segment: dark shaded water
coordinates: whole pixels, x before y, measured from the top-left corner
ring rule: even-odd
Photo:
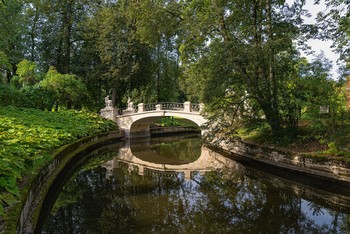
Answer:
[[[278,177],[243,165],[201,146],[201,140],[197,138],[178,139],[170,138],[163,138],[137,144],[118,145],[110,146],[88,160],[64,185],[43,227],[43,233],[350,233],[350,199],[346,194],[339,194],[300,184],[292,180]]]

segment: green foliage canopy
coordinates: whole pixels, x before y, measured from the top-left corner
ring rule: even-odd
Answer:
[[[23,86],[35,84],[38,80],[39,78],[36,73],[37,73],[36,68],[37,70],[37,64],[34,62],[33,62],[26,59],[23,60],[17,64],[17,69],[16,74],[20,77],[19,82],[23,84]]]
[[[44,89],[54,93],[54,96],[57,102],[67,103],[70,102],[77,102],[80,98],[86,94],[86,88],[84,84],[83,84],[81,80],[77,79],[75,75],[66,74],[62,74],[57,71],[55,67],[50,67],[50,68],[46,75],[45,79],[41,81],[41,85]]]

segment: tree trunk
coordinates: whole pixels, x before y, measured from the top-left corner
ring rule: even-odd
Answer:
[[[274,56],[274,50],[273,46],[271,42],[273,41],[272,22],[271,1],[272,0],[267,0],[266,3],[266,13],[267,17],[266,22],[266,28],[268,40],[267,41],[268,51],[269,55],[268,68],[269,81],[270,85],[271,99],[272,107],[274,112],[278,117],[279,119],[278,108],[279,110],[278,103],[278,90],[276,78],[274,70],[274,65],[275,61]]]
[[[112,88],[112,97],[111,98],[112,102],[112,106],[115,107],[116,93],[116,89],[114,88]]]
[[[65,74],[69,74],[70,72],[70,68],[71,40],[71,35],[73,20],[73,10],[74,0],[68,0],[66,1],[65,10],[63,11],[62,20],[62,27],[63,37],[62,42],[63,40],[62,63],[62,73]]]
[[[7,83],[10,84],[12,76],[11,73],[12,72],[8,69],[6,69],[5,73],[6,71],[6,75]]]
[[[161,64],[160,59],[160,45],[161,43],[159,38],[157,49],[157,81],[156,85],[157,95],[157,102],[161,101],[160,100],[160,85],[161,73],[160,71],[161,67],[160,69]]]
[[[59,103],[60,102],[56,101],[55,108],[55,112],[58,112]]]
[[[35,9],[35,15],[33,21],[33,25],[31,29],[30,35],[31,39],[31,60],[34,61],[35,61],[35,49],[36,45],[35,40],[35,35],[36,25],[39,18],[39,13],[37,7]]]
[[[67,108],[68,110],[72,109],[72,102],[70,99],[67,103]]]
[[[265,103],[260,105],[265,115],[266,119],[268,123],[271,128],[272,134],[275,136],[277,136],[281,134],[281,130],[282,130],[279,117],[278,110],[275,109],[271,103]]]

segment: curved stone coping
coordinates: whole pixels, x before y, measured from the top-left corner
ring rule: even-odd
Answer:
[[[114,131],[83,138],[73,143],[61,147],[54,155],[53,159],[41,169],[39,173],[33,178],[31,180],[24,190],[22,197],[22,201],[15,205],[9,212],[12,218],[6,219],[5,232],[8,233],[32,233],[36,229],[30,225],[36,224],[42,204],[44,198],[55,178],[62,170],[77,154],[91,151],[109,142],[121,141],[124,136],[123,132],[119,131]]]
[[[295,153],[271,148],[237,140],[222,142],[218,145],[214,145],[229,153],[236,154],[255,161],[274,166],[279,168],[286,169],[303,174],[328,181],[340,185],[350,188],[350,162],[342,161],[324,157],[319,157],[301,153]]]

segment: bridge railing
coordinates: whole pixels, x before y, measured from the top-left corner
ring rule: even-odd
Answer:
[[[161,105],[161,109],[164,110],[176,110],[183,111],[184,109],[184,103],[169,103],[166,102],[162,103],[158,103]]]
[[[201,104],[191,104],[191,111],[194,112],[200,112],[201,110]]]
[[[150,103],[152,104],[144,104],[144,111],[152,111],[156,110],[156,105],[158,104],[154,103]]]
[[[163,110],[172,110],[188,112],[200,112],[202,108],[202,104],[196,104],[188,102],[182,103],[160,102],[162,103],[147,103],[149,104],[140,103],[137,105],[132,105],[132,108],[128,107],[128,108],[118,112],[119,115],[137,113],[152,111]]]

